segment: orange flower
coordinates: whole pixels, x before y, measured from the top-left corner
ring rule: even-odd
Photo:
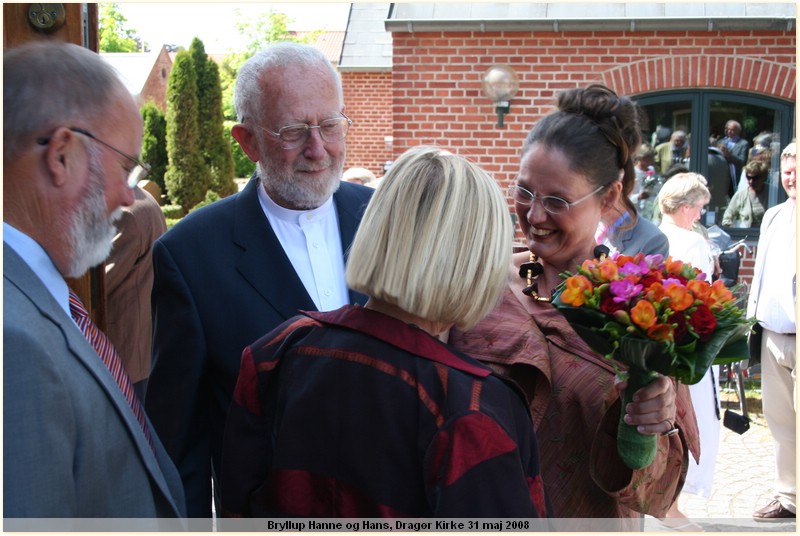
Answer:
[[[631,262],[635,262],[635,258],[627,255],[620,254],[617,258],[616,261],[617,266],[620,267],[624,266],[626,263]]]
[[[671,325],[665,324],[655,324],[647,330],[648,337],[654,340],[659,341],[669,341],[673,339],[673,329]]]
[[[630,310],[630,316],[633,323],[641,328],[646,330],[653,326],[656,322],[656,312],[654,306],[649,301],[641,300]]]
[[[570,276],[566,281],[566,287],[561,296],[561,300],[567,304],[576,307],[583,305],[586,301],[586,292],[592,293],[592,284],[589,279],[582,275]]]
[[[663,286],[661,282],[653,282],[647,289],[645,295],[645,299],[653,303],[659,303],[663,299],[666,294]]]
[[[600,281],[605,282],[612,281],[616,279],[618,272],[618,267],[616,263],[611,259],[607,259],[598,264],[598,276]]]
[[[673,259],[670,255],[666,260],[666,270],[667,274],[680,275],[682,271],[683,267],[683,262],[679,260]]]
[[[709,307],[713,309],[716,308],[720,308],[723,304],[734,300],[732,292],[725,286],[723,281],[718,279],[711,284],[710,301]]]
[[[696,298],[701,300],[705,303],[708,301],[711,294],[711,286],[705,281],[695,280],[691,280],[687,282],[687,287],[694,296]]]
[[[675,283],[669,283],[665,289],[665,293],[670,299],[670,306],[673,311],[683,311],[689,307],[694,303],[694,298],[689,292],[687,288],[682,285]]]

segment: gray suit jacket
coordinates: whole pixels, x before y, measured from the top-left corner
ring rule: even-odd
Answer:
[[[635,226],[626,230],[617,230],[608,237],[612,245],[621,253],[632,256],[640,252],[649,255],[661,254],[664,258],[668,257],[669,243],[667,238],[661,230],[653,223],[640,215]]]
[[[110,373],[89,342],[31,269],[13,249],[4,244],[4,338],[3,389],[4,443],[3,448],[4,518],[171,518],[183,516],[185,511],[184,494],[177,471],[156,436],[154,455],[126,399]]]

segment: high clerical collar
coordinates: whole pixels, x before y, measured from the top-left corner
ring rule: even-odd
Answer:
[[[266,192],[263,186],[259,185],[258,192],[259,199],[264,210],[273,216],[279,219],[290,223],[299,224],[302,218],[309,220],[319,217],[324,217],[329,215],[333,209],[333,197],[328,198],[321,206],[314,209],[306,210],[294,210],[283,207],[274,202]]]

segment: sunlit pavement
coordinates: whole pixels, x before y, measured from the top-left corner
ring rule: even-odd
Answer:
[[[756,415],[747,432],[739,435],[721,426],[720,444],[711,496],[707,498],[683,493],[679,499],[679,509],[705,531],[788,532],[795,533],[797,522],[755,522],[752,518],[752,513],[772,500],[772,485],[774,477],[774,450],[772,438],[763,415]],[[670,530],[663,527],[658,520],[648,517],[645,521],[645,530],[652,531]]]

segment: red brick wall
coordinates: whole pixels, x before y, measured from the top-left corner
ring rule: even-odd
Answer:
[[[556,91],[600,81],[621,94],[630,96],[673,88],[697,87],[742,90],[794,101],[796,96],[796,37],[794,31],[669,31],[665,32],[484,32],[465,32],[393,33],[393,78],[394,155],[398,155],[409,147],[423,143],[437,143],[471,155],[481,165],[494,174],[502,186],[511,181],[517,170],[519,149],[528,130],[537,119],[552,109]],[[481,92],[482,75],[494,64],[509,64],[520,77],[520,90],[512,100],[510,113],[505,116],[503,129],[497,127],[493,104]]]
[[[502,188],[511,182],[517,172],[519,148],[533,122],[552,109],[556,91],[600,81],[622,94],[630,96],[676,88],[712,88],[745,91],[795,102],[796,96],[796,35],[793,31],[719,31],[607,32],[453,32],[393,33],[393,73],[343,73],[347,110],[357,124],[348,139],[348,166],[359,165],[375,170],[387,159],[393,159],[411,146],[427,143],[442,145],[468,156],[495,175]],[[494,64],[510,64],[520,77],[520,89],[504,119],[505,129],[497,128],[493,104],[481,93],[482,74]],[[741,273],[748,281],[752,275],[753,258],[746,254]],[[389,158],[383,141],[385,135],[393,135],[393,149]]]
[[[354,121],[347,138],[347,154],[345,169],[352,167],[365,167],[379,177],[383,176],[383,163],[394,158],[391,145],[386,145],[385,138],[393,135],[392,112],[392,74],[388,72],[346,72],[341,74],[344,94],[345,113]]]
[[[145,83],[140,95],[140,105],[152,100],[162,112],[166,112],[166,97],[168,81],[172,66],[172,61],[168,53],[162,48]]]

